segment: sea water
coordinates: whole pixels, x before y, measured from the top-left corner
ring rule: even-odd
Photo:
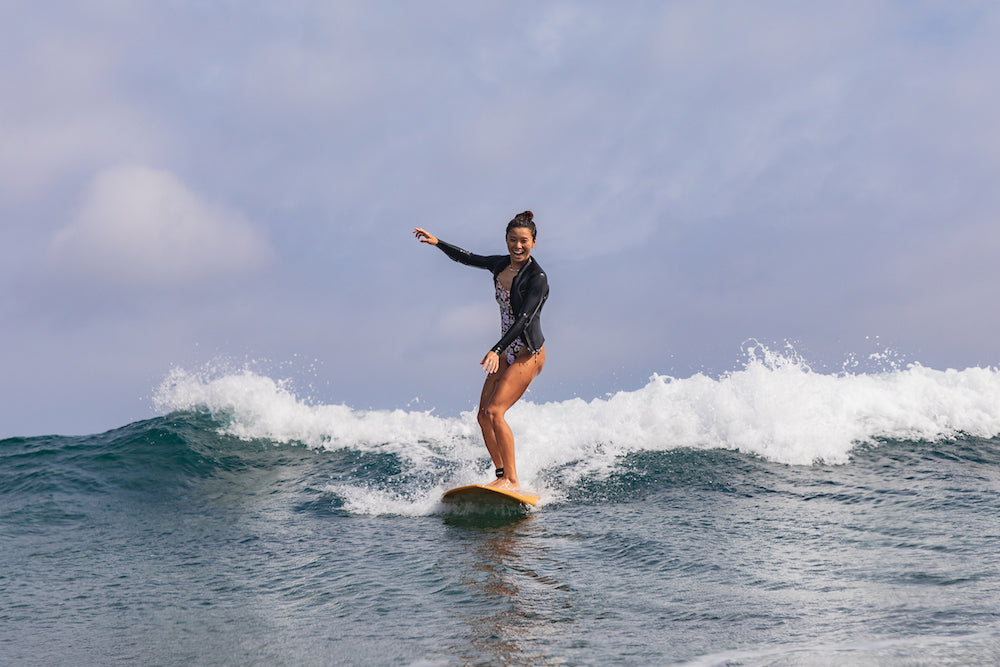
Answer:
[[[526,516],[455,515],[439,502],[445,488],[489,479],[492,473],[473,413],[442,417],[430,411],[368,410],[310,403],[283,382],[249,371],[219,373],[174,371],[156,392],[159,417],[93,436],[12,438],[0,443],[0,664],[103,664],[648,665],[956,665],[1000,663],[1000,372],[992,368],[937,370],[914,364],[869,372],[817,373],[795,355],[758,350],[739,369],[719,377],[653,377],[640,389],[589,400],[517,404],[507,416],[516,434],[521,483],[543,498]]]

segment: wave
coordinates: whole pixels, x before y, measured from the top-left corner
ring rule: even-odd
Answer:
[[[580,480],[608,477],[624,461],[638,453],[683,450],[730,450],[786,465],[846,464],[857,447],[893,440],[931,442],[966,437],[991,438],[1000,434],[1000,372],[990,367],[938,371],[915,363],[877,373],[818,373],[792,351],[780,353],[752,346],[743,367],[715,378],[702,374],[682,379],[654,374],[644,387],[590,400],[576,399],[546,403],[519,402],[507,415],[517,438],[519,475],[526,486],[543,492],[543,502],[563,499]],[[218,374],[174,369],[154,394],[157,409],[167,412],[191,412],[209,415],[221,433],[241,440],[300,445],[313,450],[346,451],[390,458],[399,471],[394,482],[345,478],[330,483],[325,490],[337,496],[348,509],[370,513],[430,513],[444,488],[488,476],[490,468],[473,411],[453,417],[433,415],[433,411],[357,410],[344,405],[317,405],[296,396],[288,384],[248,370]]]
[[[939,371],[916,364],[875,372],[818,373],[793,353],[751,348],[741,368],[715,378],[700,373],[684,379],[655,375],[643,387],[590,400],[576,399],[546,403],[518,402],[507,416],[517,436],[519,477],[547,503],[628,500],[678,485],[721,484],[724,489],[754,476],[755,461],[782,466],[840,465],[881,455],[999,464],[995,437],[1000,433],[1000,371],[990,368]],[[439,496],[447,488],[491,477],[491,467],[472,411],[449,417],[411,410],[357,410],[344,405],[315,404],[296,395],[289,384],[251,371],[188,371],[175,368],[156,390],[155,405],[165,415],[95,436],[16,439],[0,442],[0,492],[24,514],[51,510],[73,507],[73,498],[131,494],[147,498],[186,498],[193,488],[216,494],[222,487],[241,497],[280,490],[290,492],[289,502],[307,509],[368,514],[426,515],[440,511]]]
[[[714,379],[700,373],[685,379],[654,375],[644,387],[588,401],[577,399],[539,404],[522,400],[507,413],[527,468],[538,468],[586,458],[606,459],[638,450],[729,449],[792,465],[847,462],[854,446],[885,439],[932,441],[962,436],[991,437],[1000,434],[1000,371],[991,367],[938,371],[913,362],[905,368],[870,374],[815,372],[798,356],[751,349],[744,367]],[[205,373],[174,369],[155,393],[154,402],[159,411],[204,411],[223,424],[223,432],[244,440],[265,440],[329,450],[370,446],[403,450],[415,462],[472,440],[478,442],[478,428],[472,411],[453,417],[434,416],[433,411],[357,410],[344,405],[313,405],[295,395],[287,384],[247,370],[211,377]]]

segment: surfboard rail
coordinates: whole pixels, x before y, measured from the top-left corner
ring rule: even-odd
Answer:
[[[515,504],[527,506],[536,506],[541,497],[525,493],[495,488],[480,484],[474,484],[457,487],[446,491],[441,500],[446,503],[508,504]]]

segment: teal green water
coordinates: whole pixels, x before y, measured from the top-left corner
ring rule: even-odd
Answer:
[[[778,665],[819,664],[994,664],[1000,657],[1000,440],[969,437],[924,441],[888,440],[855,447],[845,464],[788,465],[725,449],[633,450],[615,456],[609,469],[567,476],[565,462],[537,474],[548,500],[526,517],[449,515],[443,506],[419,500],[455,473],[447,457],[408,461],[394,448],[373,444],[323,449],[221,434],[221,422],[201,412],[178,412],[97,436],[0,440],[0,664],[382,664],[388,665],[633,664]]]

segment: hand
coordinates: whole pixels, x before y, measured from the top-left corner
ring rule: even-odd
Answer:
[[[482,367],[487,374],[495,373],[499,369],[500,363],[499,356],[492,350],[487,353],[481,363]]]
[[[431,245],[438,245],[438,239],[434,236],[425,230],[421,228],[415,228],[413,232],[415,236],[419,241],[423,243],[427,243]]]

